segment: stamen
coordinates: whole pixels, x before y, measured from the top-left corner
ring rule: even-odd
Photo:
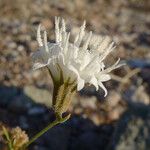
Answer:
[[[44,44],[46,52],[50,52],[49,51],[47,43],[47,33],[48,32],[44,31]]]
[[[77,35],[75,41],[74,42],[77,47],[79,47],[83,38],[85,34],[85,33],[84,29],[85,31],[86,21],[84,21],[82,26],[80,28],[79,34]]]
[[[60,32],[59,28],[60,18],[59,17],[55,17],[55,32],[56,42],[57,44],[60,40],[60,36],[59,38]]]
[[[43,45],[42,39],[41,36],[41,24],[39,24],[37,32],[37,41],[40,47],[44,46]]]
[[[82,50],[87,50],[92,34],[92,32],[91,30],[87,38],[87,39],[84,44]]]

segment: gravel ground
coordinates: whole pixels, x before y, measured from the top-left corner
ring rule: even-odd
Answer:
[[[11,127],[18,126],[25,130],[31,136],[55,118],[50,108],[51,104],[51,92],[53,88],[51,80],[46,70],[32,71],[31,53],[38,48],[36,40],[36,30],[39,23],[42,23],[47,29],[49,36],[49,40],[54,40],[54,16],[60,16],[66,19],[68,29],[75,33],[85,19],[87,22],[87,31],[92,30],[96,36],[109,36],[115,41],[117,46],[116,51],[111,54],[106,61],[109,63],[113,62],[119,57],[127,63],[126,66],[113,72],[113,80],[105,84],[109,91],[109,95],[104,99],[102,90],[100,90],[97,93],[93,87],[87,87],[77,94],[68,110],[72,113],[71,119],[65,123],[59,126],[54,128],[38,140],[30,149],[41,150],[56,150],[60,149],[67,150],[96,150],[113,148],[117,150],[124,150],[114,144],[110,144],[113,142],[113,136],[116,135],[116,128],[122,118],[122,114],[130,109],[130,105],[137,107],[137,103],[147,108],[150,104],[150,16],[150,2],[145,0],[141,1],[135,0],[118,0],[114,1],[108,0],[77,0],[73,1],[57,0],[28,0],[24,1],[20,0],[0,0],[0,122],[3,122]],[[149,144],[145,146],[143,150],[149,149]],[[130,111],[130,118],[134,113]],[[133,146],[137,149],[141,150],[139,147]]]

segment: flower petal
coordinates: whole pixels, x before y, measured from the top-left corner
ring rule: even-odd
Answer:
[[[89,82],[89,83],[93,84],[96,88],[96,91],[99,89],[97,80],[94,75]]]
[[[107,89],[105,87],[102,82],[98,82],[98,84],[104,91],[105,92],[104,97],[106,97],[108,93]]]
[[[83,79],[79,78],[78,77],[77,84],[77,91],[81,91],[79,90],[83,89],[85,82]]]
[[[47,64],[45,64],[37,62],[38,63],[34,63],[33,66],[33,70],[36,70],[41,68],[47,66]]]
[[[57,79],[64,81],[69,78],[72,81],[76,81],[78,91],[84,87],[85,83],[89,83],[95,86],[97,91],[100,86],[104,91],[107,96],[107,90],[103,84],[103,82],[107,81],[111,79],[109,72],[123,65],[124,64],[119,64],[119,60],[115,64],[110,67],[106,68],[103,61],[109,54],[114,48],[114,44],[109,37],[104,38],[102,37],[94,37],[91,31],[86,37],[85,32],[85,21],[80,28],[80,30],[76,37],[74,43],[70,43],[69,39],[70,35],[66,30],[66,25],[64,19],[62,19],[61,22],[59,17],[55,17],[55,33],[56,39],[55,43],[51,43],[47,41],[47,34],[45,28],[43,32],[44,36],[43,40],[41,37],[41,25],[39,25],[37,32],[37,40],[39,44],[39,50],[32,55],[34,63],[33,68],[38,69],[47,66],[53,79]],[[60,77],[63,76],[63,78]]]
[[[85,81],[80,77],[79,73],[75,67],[74,69],[74,67],[70,65],[68,66],[70,70],[74,72],[77,76],[77,90],[79,91],[84,87],[85,83]]]
[[[107,81],[111,79],[111,76],[107,74],[102,74],[100,75],[99,73],[98,78],[98,79],[100,82],[104,82]]]

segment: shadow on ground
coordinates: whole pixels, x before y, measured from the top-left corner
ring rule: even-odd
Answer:
[[[150,147],[150,135],[149,137],[150,129],[150,107],[140,104],[129,104],[129,108],[122,116],[118,122],[109,124],[105,124],[97,126],[90,120],[73,114],[71,118],[66,122],[51,129],[34,143],[30,148],[32,150],[59,150],[57,149],[66,150],[119,150],[148,150]],[[52,111],[46,107],[40,104],[35,104],[32,99],[25,95],[22,89],[16,87],[12,87],[0,86],[0,121],[12,127],[19,126],[27,132],[30,138],[32,136],[43,128],[50,122],[54,119],[54,115]]]
[[[115,125],[105,125],[97,126],[90,120],[76,115],[72,115],[71,119],[63,124],[57,126],[50,130],[32,145],[30,149],[45,150],[59,150],[57,149],[66,150],[68,149],[73,150],[79,149],[84,150],[94,150],[105,149],[110,141],[113,131]],[[12,87],[0,86],[0,121],[12,127],[19,126],[23,129],[26,130],[30,137],[39,131],[44,127],[51,121],[54,119],[54,115],[52,111],[44,106],[39,104],[35,104],[29,97],[24,94],[23,90],[16,87]]]

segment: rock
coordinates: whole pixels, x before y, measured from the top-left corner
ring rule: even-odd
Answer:
[[[135,68],[150,68],[150,60],[145,59],[147,60],[139,59],[132,59],[128,61],[127,60],[127,64],[132,67]]]
[[[29,128],[29,124],[26,116],[20,116],[19,121],[19,126],[24,129],[28,129]]]
[[[53,23],[49,18],[47,19],[43,19],[42,21],[42,25],[46,28],[51,29],[53,27]]]
[[[11,100],[8,105],[8,110],[12,112],[22,114],[20,113],[25,113],[32,107],[32,103],[29,98],[22,94],[22,95],[17,96],[11,99]]]
[[[150,85],[150,77],[149,79],[150,75],[150,68],[146,69],[143,69],[141,70],[141,74],[140,74],[142,78],[145,82],[146,83],[149,85]]]
[[[6,107],[7,106],[13,97],[17,95],[18,91],[17,88],[13,87],[0,86],[0,106],[3,107],[1,106]]]
[[[50,150],[57,150],[61,149],[62,150],[66,150],[68,146],[69,140],[70,132],[69,128],[66,127],[61,125],[62,126],[58,126],[53,128],[46,133],[43,137],[43,139],[45,143],[46,146],[47,144],[47,148],[48,146]]]
[[[74,145],[71,149],[74,150],[99,150],[99,145],[101,145],[101,140],[96,132],[88,131],[90,132],[86,132],[81,135],[75,142]]]
[[[80,91],[81,96],[82,95],[89,96],[93,96],[96,95],[96,91],[94,87],[92,86],[88,86],[84,88]]]
[[[39,106],[36,106],[32,107],[32,108],[28,110],[28,115],[32,116],[33,115],[40,115],[45,113],[46,111],[45,107]]]
[[[96,109],[97,107],[96,102],[97,100],[95,96],[89,97],[82,97],[82,96],[77,100],[79,100],[82,107],[85,108],[89,108]]]
[[[78,132],[85,132],[90,130],[94,130],[93,129],[95,126],[92,121],[88,119],[84,119],[81,117],[77,117],[73,116],[68,122],[69,126],[72,126],[70,127],[74,129]]]
[[[143,32],[144,33],[140,33],[138,36],[137,43],[139,45],[143,45],[149,47],[150,45],[150,34]],[[149,63],[149,65],[150,65],[150,64]]]
[[[34,102],[46,105],[47,107],[51,107],[52,103],[51,99],[52,101],[52,96],[50,92],[44,89],[41,89],[34,86],[25,86],[23,92],[24,90],[25,95],[26,95],[34,101]]]
[[[149,150],[150,148],[150,132],[149,134],[150,128],[150,106],[146,106],[141,104],[142,105],[138,105],[130,106],[129,110],[126,112],[124,114],[118,123],[114,136],[112,139],[112,143],[109,149],[118,150]]]
[[[106,102],[108,106],[109,107],[113,108],[113,107],[117,106],[117,105],[121,100],[121,96],[118,92],[112,91],[111,90],[106,98]]]
[[[49,150],[49,148],[42,146],[34,145],[36,146],[34,146],[29,150]]]
[[[112,121],[117,120],[118,120],[122,114],[125,110],[126,109],[122,106],[119,105],[113,108],[113,109],[108,112],[108,116],[107,116],[109,121],[110,119],[111,121],[114,120]]]
[[[150,98],[148,94],[147,92],[146,94],[146,90],[144,86],[143,85],[139,85],[138,87],[133,85],[132,86],[128,88],[129,89],[125,91],[123,95],[123,96],[127,103],[130,103],[128,104],[133,103],[133,104],[135,103],[139,103],[143,104],[148,105],[150,104]]]
[[[133,102],[144,103],[142,104],[149,105],[150,103],[150,98],[146,92],[146,91],[143,85],[139,86],[132,97]]]
[[[104,100],[104,92],[100,87],[98,91],[96,91],[95,87],[91,85],[92,86],[87,86],[85,87],[79,92],[81,96],[96,96],[97,100],[98,99]]]
[[[74,150],[99,150],[103,149],[102,150],[106,149],[108,141],[109,141],[109,138],[107,137],[111,137],[113,132],[112,132],[113,130],[112,125],[101,125],[93,128],[89,128],[89,131],[88,129],[82,132],[80,132],[74,137],[76,138],[72,138],[72,143],[70,145],[69,149]],[[88,121],[87,119],[86,122]]]
[[[17,44],[15,42],[11,41],[8,43],[7,42],[8,48],[12,49],[16,49],[17,48]]]
[[[94,124],[98,126],[99,125],[101,124],[101,120],[99,115],[96,113],[92,113],[94,114],[91,114],[90,118],[93,122]]]

